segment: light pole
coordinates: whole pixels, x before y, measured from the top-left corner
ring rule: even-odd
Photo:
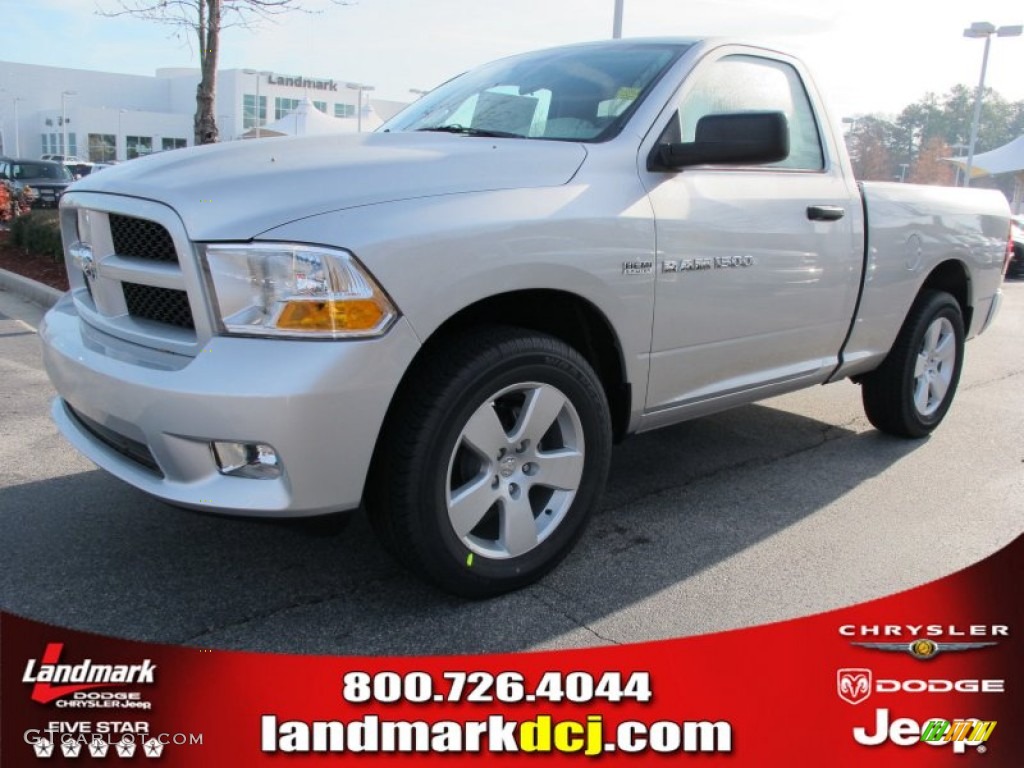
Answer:
[[[968,149],[968,145],[958,143],[950,146],[950,149],[954,151],[957,157],[961,156],[963,152]],[[955,174],[955,181],[954,186],[958,187],[961,186],[961,175],[963,172],[963,168],[961,166],[954,164]]]
[[[68,148],[68,136],[66,110],[66,100],[68,96],[76,95],[76,91],[63,91],[61,94],[61,104],[62,144],[61,153],[66,159],[69,155]]]
[[[357,91],[357,97],[358,101],[357,108],[357,132],[361,133],[363,102],[363,92],[376,90],[374,86],[367,85],[359,83],[346,83],[344,87]]]
[[[123,137],[122,134],[122,116],[128,110],[122,109],[118,109],[118,131],[115,143],[115,156],[114,158],[115,162],[119,160],[119,152]]]
[[[624,0],[615,0],[612,39],[620,39],[622,36],[622,30],[623,12]]]
[[[14,153],[13,157],[17,157],[21,154],[17,150],[17,102],[21,100],[5,88],[0,88],[0,92],[5,96],[10,96],[14,102]],[[3,151],[4,155],[10,155],[10,148],[7,144],[7,137],[3,131],[3,123],[0,121],[0,141],[3,145]]]
[[[414,88],[409,89],[409,93],[416,95],[417,99],[421,98],[429,93],[430,91]]]
[[[974,109],[968,148],[968,157],[964,183],[964,187],[969,187],[973,168],[973,162],[980,119],[981,106],[992,34],[1002,37],[1021,36],[1024,26],[1019,25],[998,27],[988,22],[976,22],[963,32],[963,36],[969,38],[985,38],[985,43],[980,77],[975,99]]]
[[[258,71],[251,69],[242,69],[243,73],[256,76],[256,94],[255,117],[255,138],[261,138],[261,112],[260,89],[260,76],[265,75],[269,76],[272,73],[268,71]],[[244,106],[243,108],[243,122],[244,120]]]
[[[20,156],[19,118],[18,103],[24,99],[15,96],[14,101],[14,131],[15,153],[16,158]]]

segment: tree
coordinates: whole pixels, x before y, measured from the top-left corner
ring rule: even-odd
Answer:
[[[896,121],[902,132],[910,155],[900,155],[900,162],[907,162],[914,169],[910,178],[927,183],[941,183],[945,175],[941,170],[941,161],[935,156],[925,156],[931,140],[946,144],[945,157],[966,156],[970,136],[976,90],[966,85],[961,84],[953,87],[939,99],[930,93],[922,100],[905,108]],[[986,88],[983,95],[975,155],[1000,147],[1024,133],[1024,102],[1008,102],[992,89]],[[972,185],[1002,189],[1005,193],[1012,194],[1012,179],[1008,177],[983,177],[972,181]],[[931,145],[931,153],[937,151],[938,143]],[[907,136],[917,137],[917,141],[906,141]]]
[[[974,105],[975,89],[963,84],[953,87],[940,97],[931,92],[907,107],[893,120],[877,115],[859,116],[854,123],[854,128],[846,136],[857,178],[867,180],[890,180],[894,178],[929,184],[954,184],[955,172],[943,158],[966,156]],[[994,149],[1024,134],[1024,101],[1008,102],[990,88],[983,93],[976,154]],[[972,179],[972,185],[999,188],[1009,196],[1013,181],[1009,176]],[[911,171],[905,175],[901,170],[904,166]]]
[[[932,136],[925,141],[913,165],[908,181],[915,183],[946,186],[952,186],[955,179],[955,171],[953,166],[943,158],[949,158],[953,154],[946,142],[940,136]]]
[[[222,30],[231,27],[250,27],[263,20],[292,11],[308,12],[301,7],[300,0],[116,0],[118,8],[111,10],[104,10],[99,13],[107,17],[130,16],[183,29],[194,35],[198,48],[201,74],[196,96],[197,105],[194,121],[194,144],[215,143],[220,139],[214,109],[216,90],[216,79]],[[345,5],[347,0],[331,0],[334,4]]]
[[[868,115],[858,118],[853,128],[846,137],[855,177],[861,180],[891,181],[894,177],[896,167],[892,155],[892,148],[895,143],[895,134],[896,126],[883,118]]]

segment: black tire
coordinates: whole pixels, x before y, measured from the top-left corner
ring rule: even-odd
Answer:
[[[865,412],[870,422],[879,430],[902,437],[922,438],[935,429],[946,415],[954,397],[962,368],[965,332],[962,314],[959,304],[950,294],[939,291],[925,291],[915,301],[890,352],[880,367],[862,379],[862,395]],[[941,350],[936,352],[937,345],[946,345]]]
[[[370,521],[385,547],[403,564],[448,592],[467,597],[486,597],[518,589],[542,577],[561,561],[580,536],[606,480],[612,444],[609,408],[602,385],[589,363],[569,345],[549,335],[512,328],[483,328],[452,336],[436,346],[407,378],[388,417],[368,487],[367,505]],[[522,441],[510,442],[520,428]],[[550,411],[550,427],[543,426]]]

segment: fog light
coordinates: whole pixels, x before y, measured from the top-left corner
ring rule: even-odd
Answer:
[[[211,444],[220,473],[228,476],[252,479],[273,479],[281,476],[281,467],[275,450],[267,444],[216,441]]]

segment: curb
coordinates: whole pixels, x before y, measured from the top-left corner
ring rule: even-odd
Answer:
[[[54,305],[64,293],[44,284],[0,268],[0,290],[5,290],[15,293],[48,309]]]

